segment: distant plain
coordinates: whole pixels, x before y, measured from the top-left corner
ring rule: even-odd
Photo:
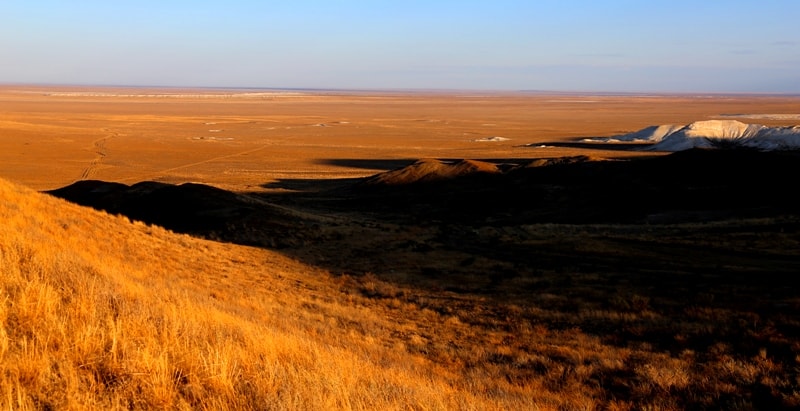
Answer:
[[[800,270],[800,212],[798,151],[692,150],[673,154],[641,150],[646,145],[589,143],[582,139],[626,134],[649,126],[725,118],[776,126],[796,125],[800,97],[775,95],[585,95],[578,93],[362,92],[348,91],[103,88],[4,86],[0,90],[0,181],[0,211],[0,287],[6,298],[0,309],[0,406],[22,409],[523,409],[568,410],[797,409],[800,405],[800,299],[790,278]],[[116,215],[98,213],[21,187],[21,185]]]
[[[54,189],[85,178],[130,183],[147,180],[175,183],[200,182],[236,191],[252,191],[285,179],[364,177],[386,169],[380,160],[415,160],[421,158],[469,158],[474,159],[547,158],[581,154],[602,158],[638,156],[644,153],[604,147],[526,147],[547,142],[569,142],[585,137],[600,137],[627,133],[656,124],[682,124],[734,114],[784,114],[797,112],[800,97],[733,95],[599,95],[522,93],[293,91],[259,90],[40,87],[7,85],[0,88],[0,176],[38,190]],[[764,125],[790,125],[797,120],[758,119]],[[508,139],[499,141],[475,141],[493,137]]]

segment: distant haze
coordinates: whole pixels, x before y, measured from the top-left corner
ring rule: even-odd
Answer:
[[[0,83],[25,83],[210,87],[334,88],[339,89],[442,89],[663,92],[735,92],[800,93],[800,30],[796,30],[800,3],[792,0],[740,1],[485,1],[278,1],[126,1],[33,1],[0,1]]]

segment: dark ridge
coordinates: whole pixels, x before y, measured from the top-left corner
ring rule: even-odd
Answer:
[[[89,180],[77,182],[71,185],[47,192],[50,194],[78,204],[88,206],[114,214],[122,214],[132,219],[162,226],[179,232],[190,233],[203,233],[224,229],[229,222],[246,217],[254,211],[253,206],[234,193],[206,185],[191,183],[176,185],[147,181],[128,186],[123,184]]]
[[[326,180],[305,184],[309,191],[287,194],[238,194],[201,184],[173,185],[155,182],[141,182],[131,186],[99,181],[81,181],[48,193],[73,202],[181,232],[234,242],[282,248],[318,237],[316,232],[299,229],[303,224],[314,224],[271,203],[278,203],[315,211],[367,215],[400,224],[457,224],[474,227],[547,223],[585,224],[653,224],[694,222],[800,214],[800,203],[795,194],[800,188],[800,153],[692,149],[664,156],[615,161],[594,159],[583,156],[552,159],[516,160],[516,164],[469,160],[425,160],[359,180]]]
[[[441,178],[443,165],[436,163],[417,163],[368,178],[350,188],[345,196],[347,206],[381,211],[392,214],[409,214],[417,218],[474,224],[577,223],[656,223],[718,220],[733,216],[750,217],[766,216],[798,212],[800,205],[794,194],[800,186],[798,180],[790,177],[800,172],[800,154],[793,152],[761,152],[746,150],[724,150],[692,149],[664,156],[620,161],[600,161],[584,157],[527,161],[510,168],[498,168],[496,172],[473,172]]]

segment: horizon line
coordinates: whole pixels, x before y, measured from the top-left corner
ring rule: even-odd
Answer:
[[[548,89],[506,89],[450,88],[403,87],[398,88],[384,87],[351,88],[331,87],[290,87],[268,86],[235,86],[181,85],[137,85],[115,84],[61,83],[33,82],[6,82],[0,81],[0,87],[68,87],[92,89],[120,89],[209,90],[228,90],[235,91],[260,90],[306,92],[374,93],[431,93],[452,94],[475,93],[491,95],[496,94],[526,94],[549,95],[585,95],[608,96],[696,96],[700,95],[713,96],[764,96],[787,97],[800,97],[800,92],[769,92],[719,91],[628,91],[606,90],[570,90]]]

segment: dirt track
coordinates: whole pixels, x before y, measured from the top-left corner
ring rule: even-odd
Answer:
[[[85,180],[90,179],[95,172],[97,167],[101,164],[102,160],[107,156],[107,151],[106,144],[108,140],[117,136],[115,132],[92,142],[92,150],[96,155],[96,156],[83,171],[78,180]]]

